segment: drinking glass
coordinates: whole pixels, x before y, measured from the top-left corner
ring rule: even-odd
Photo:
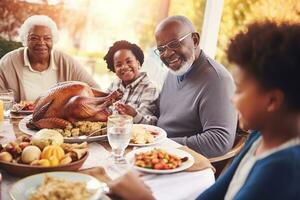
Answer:
[[[0,92],[0,99],[3,103],[3,111],[4,119],[9,119],[10,117],[10,112],[13,106],[14,100],[14,95],[12,90],[6,90],[8,91],[4,91]]]
[[[112,149],[112,158],[114,163],[117,164],[126,164],[126,160],[123,156],[125,149],[128,145],[131,137],[131,133],[133,122],[133,118],[131,117],[132,116],[115,114],[108,117],[107,128],[108,141]]]

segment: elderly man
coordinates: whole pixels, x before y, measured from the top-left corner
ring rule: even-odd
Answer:
[[[92,87],[99,87],[90,75],[82,67],[82,66],[71,57],[59,51],[53,49],[53,44],[58,41],[58,31],[55,22],[47,16],[43,15],[34,15],[25,20],[20,29],[20,36],[23,43],[24,47],[15,50],[5,55],[0,61],[0,91],[4,91],[10,89],[14,91],[15,101],[26,100],[34,100],[44,91],[58,82],[75,80],[84,82],[88,84]]]
[[[159,116],[157,125],[167,131],[168,137],[179,143],[187,146],[208,157],[213,157],[222,155],[229,151],[232,146],[234,141],[237,122],[237,114],[230,101],[230,99],[234,92],[234,85],[233,80],[229,72],[221,65],[209,57],[200,49],[199,44],[200,36],[195,30],[192,24],[186,17],[180,16],[174,16],[164,19],[157,27],[155,33],[157,48],[155,51],[170,70],[165,81],[158,101],[159,109]]]

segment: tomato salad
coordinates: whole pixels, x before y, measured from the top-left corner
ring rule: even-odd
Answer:
[[[173,169],[177,168],[181,166],[182,162],[181,158],[178,157],[174,155],[172,155],[168,153],[164,150],[154,148],[156,149],[150,150],[152,151],[143,152],[136,154],[135,159],[135,165],[139,167],[151,169],[160,170],[166,170]]]

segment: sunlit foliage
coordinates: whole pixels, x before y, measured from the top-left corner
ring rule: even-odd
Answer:
[[[155,45],[154,34],[155,29],[158,23],[159,23],[158,18],[159,14],[158,12],[160,8],[161,0],[139,0],[138,3],[140,6],[140,8],[143,8],[143,5],[147,5],[147,10],[151,10],[156,12],[148,12],[144,9],[140,9],[139,13],[140,12],[144,12],[143,13],[144,18],[143,23],[137,24],[137,28],[139,37],[139,44],[144,48],[142,49],[147,49]],[[203,19],[205,4],[206,0],[171,0],[169,9],[168,14],[169,16],[174,15],[183,15],[189,18],[194,24],[197,31],[200,32],[202,27]]]
[[[255,21],[271,20],[279,23],[283,21],[286,21],[294,23],[296,22],[300,23],[300,0],[225,0],[224,5],[222,18],[219,35],[218,42],[218,46],[216,58],[220,61],[226,66],[230,68],[230,65],[227,60],[226,55],[226,49],[231,38],[238,32],[245,29],[246,25]]]
[[[102,58],[108,48],[115,40],[124,39],[138,43],[144,50],[146,54],[151,47],[155,46],[154,31],[159,21],[160,7],[164,0],[112,0],[108,1],[104,0],[56,0],[54,5],[45,0],[35,1],[15,0],[0,0],[0,37],[9,40],[18,41],[18,29],[25,19],[31,15],[36,14],[44,14],[49,16],[55,20],[60,29],[67,31],[67,36],[59,43],[61,44],[70,39],[69,46],[62,46],[63,50],[77,56],[97,60],[97,65],[101,65],[104,71]],[[293,22],[300,22],[300,0],[224,0],[224,5],[218,41],[218,46],[216,58],[227,67],[231,67],[226,58],[226,49],[231,38],[239,31],[244,29],[248,23],[255,21],[268,19],[278,21],[287,20]],[[168,15],[183,15],[188,17],[193,23],[197,31],[201,32],[206,0],[169,0],[170,4],[168,11]],[[95,46],[91,49],[88,48],[90,43]]]
[[[205,6],[206,1],[204,0],[192,0],[188,1],[184,0],[173,0],[170,7],[170,15],[183,15],[187,17],[192,21],[195,26],[196,30],[199,32],[201,32],[203,21]]]

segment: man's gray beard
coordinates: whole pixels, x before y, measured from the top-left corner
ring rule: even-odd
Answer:
[[[176,71],[171,69],[170,67],[169,69],[170,73],[171,73],[176,76],[181,76],[187,72],[190,68],[193,63],[193,59],[189,59],[188,61],[184,62],[184,64],[177,70]]]

